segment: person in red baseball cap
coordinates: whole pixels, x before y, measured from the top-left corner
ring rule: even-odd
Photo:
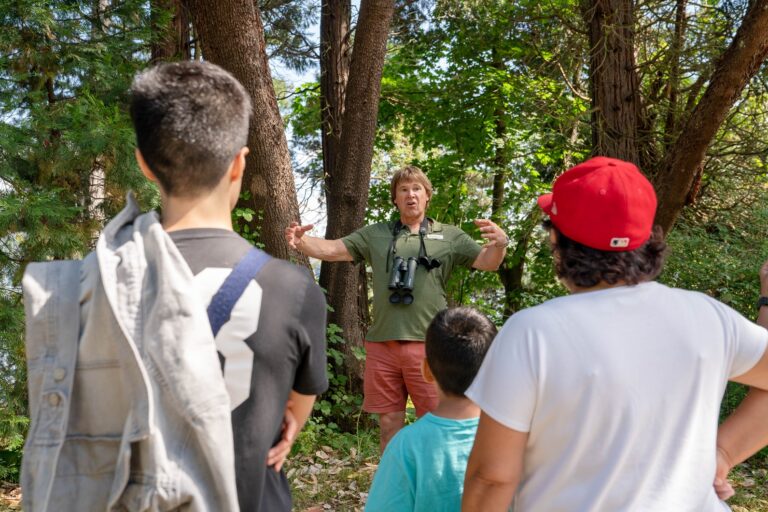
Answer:
[[[701,293],[667,287],[654,281],[662,269],[666,248],[661,230],[653,225],[657,202],[653,187],[634,164],[611,158],[595,157],[568,170],[555,181],[551,193],[539,197],[538,204],[546,214],[556,273],[571,293],[513,314],[496,337],[474,382],[466,393],[483,411],[467,470],[462,511],[506,511],[514,499],[514,511],[672,511],[711,512],[729,510],[723,501],[733,491],[724,479],[729,469],[768,443],[768,332],[725,305]],[[728,379],[754,387],[735,414],[718,429],[719,405]]]

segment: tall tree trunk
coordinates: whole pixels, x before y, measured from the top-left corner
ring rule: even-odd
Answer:
[[[369,190],[370,174],[377,120],[381,80],[389,29],[395,6],[394,0],[362,0],[359,14],[346,91],[343,91],[345,53],[348,42],[343,32],[348,25],[349,2],[331,0],[324,0],[322,35],[329,38],[322,46],[324,64],[321,85],[324,97],[323,112],[323,147],[326,193],[328,217],[326,239],[336,239],[350,233],[363,225]],[[367,307],[365,291],[364,268],[358,269],[347,263],[324,263],[321,270],[321,285],[327,289],[330,305],[335,309],[330,319],[341,327],[346,341],[344,347],[347,376],[354,381],[352,389],[361,388],[362,364],[354,355],[356,347],[362,346],[367,322]],[[337,102],[343,97],[343,109]]]
[[[634,29],[633,2],[629,0],[592,0],[584,3],[583,13],[589,34],[590,76],[590,91],[592,99],[592,145],[594,154],[618,158],[639,164],[639,149],[638,132],[640,109],[638,80],[634,54]]]
[[[244,86],[249,93],[253,104],[253,113],[250,124],[248,142],[251,152],[244,175],[243,186],[252,196],[246,204],[258,213],[252,224],[252,228],[259,233],[267,252],[279,258],[288,259],[290,255],[283,233],[286,226],[299,218],[299,210],[291,164],[283,123],[279,111],[266,52],[263,26],[259,12],[253,0],[188,0],[189,8],[204,57],[230,71]],[[300,255],[301,263],[308,265],[307,259]]]
[[[338,178],[337,170],[342,136],[345,97],[350,70],[351,44],[351,0],[323,0],[321,8],[320,39],[321,133],[325,190],[328,206],[327,224],[325,238],[336,239],[349,234],[344,222],[350,212],[344,210],[343,189],[344,182]],[[335,370],[346,375],[349,390],[354,393],[362,393],[362,377],[359,364],[351,358],[351,349],[363,339],[368,323],[368,311],[365,266],[346,263],[322,262],[319,285],[326,290],[331,310],[328,321],[338,325],[346,342],[344,349],[346,355],[343,367]],[[364,210],[367,198],[361,203],[354,207]],[[367,182],[370,176],[361,176],[360,182]]]
[[[679,136],[664,158],[655,177],[655,183],[659,200],[656,222],[668,233],[685,204],[695,195],[706,151],[723,121],[744,88],[760,68],[768,55],[768,0],[754,0],[751,4],[731,44],[721,57],[709,82],[709,86],[680,131],[684,136]]]
[[[185,0],[151,0],[150,4],[154,41],[151,48],[151,62],[183,60],[191,60],[190,29],[190,20]],[[165,19],[170,14],[170,18],[166,25],[161,26],[161,20]]]

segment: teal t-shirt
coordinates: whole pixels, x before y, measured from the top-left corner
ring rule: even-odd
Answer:
[[[439,417],[427,412],[421,419],[399,431],[386,447],[373,481],[365,508],[366,512],[396,512],[414,511],[439,512],[460,511],[466,467],[480,418],[457,420]]]

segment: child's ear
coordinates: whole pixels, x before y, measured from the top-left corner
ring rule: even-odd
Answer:
[[[143,156],[137,147],[135,150],[135,157],[140,168],[142,172],[148,180],[159,184],[158,180],[145,161]]]
[[[245,158],[249,153],[249,149],[246,147],[242,147],[235,156],[230,166],[229,173],[229,178],[231,182],[237,181],[241,179],[245,168],[246,163]]]
[[[431,383],[435,383],[435,378],[428,363],[426,358],[422,360],[421,370],[422,374],[426,382]]]

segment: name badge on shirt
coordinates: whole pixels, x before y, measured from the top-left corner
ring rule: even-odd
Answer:
[[[439,240],[443,240],[444,238],[445,237],[441,234],[427,234],[427,239]]]

